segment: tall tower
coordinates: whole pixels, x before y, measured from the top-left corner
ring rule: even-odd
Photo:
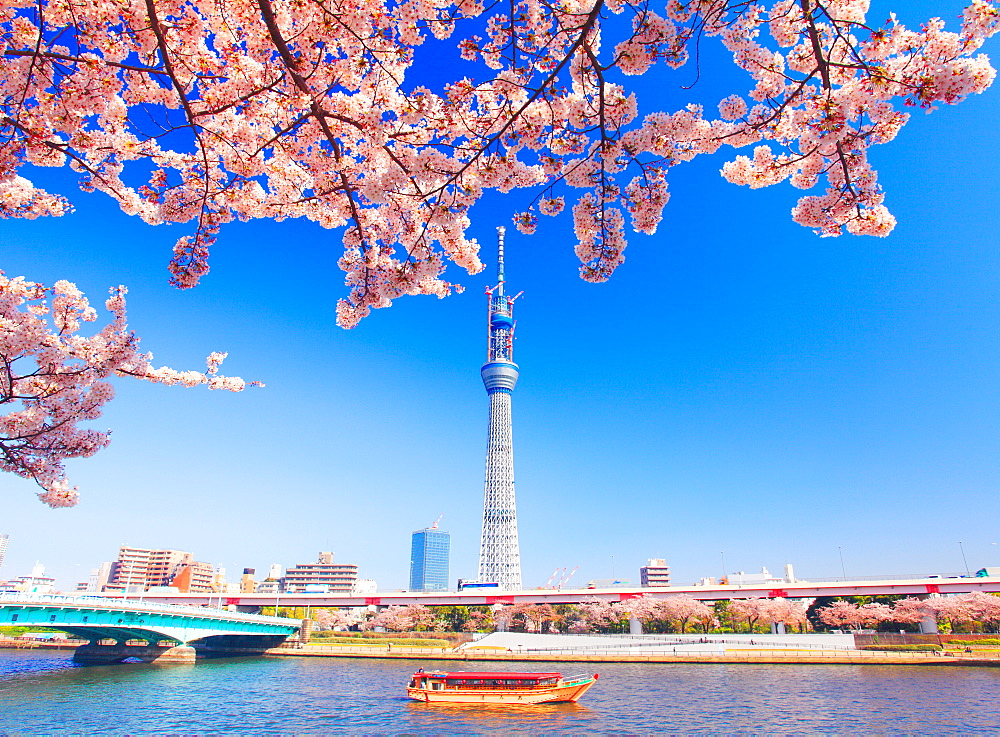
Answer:
[[[513,304],[520,294],[510,297],[505,294],[504,259],[504,227],[499,227],[498,231],[498,284],[486,291],[488,299],[488,343],[487,362],[482,366],[481,375],[490,401],[488,443],[486,460],[483,522],[478,577],[480,583],[496,582],[502,590],[518,590],[522,588],[515,501],[511,412],[511,399],[519,374],[517,365],[513,361]]]

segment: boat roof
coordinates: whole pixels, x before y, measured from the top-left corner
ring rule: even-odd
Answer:
[[[561,678],[562,674],[558,672],[531,673],[523,672],[471,672],[467,671],[449,672],[434,671],[432,672],[419,672],[414,675],[439,678],[486,679],[521,679],[534,680],[542,678]]]

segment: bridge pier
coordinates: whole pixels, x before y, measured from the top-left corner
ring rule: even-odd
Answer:
[[[936,613],[932,610],[924,610],[925,615],[919,624],[919,632],[922,634],[938,634],[938,623]],[[935,599],[940,598],[940,594],[936,593],[931,593],[923,599]]]
[[[919,632],[922,634],[939,634],[937,618],[932,614],[928,614],[919,622]]]
[[[91,643],[75,649],[73,661],[82,665],[106,665],[118,663],[130,658],[136,658],[145,663],[164,664],[193,664],[197,661],[195,648],[185,645],[172,646],[140,645],[126,645],[122,644],[106,645]]]

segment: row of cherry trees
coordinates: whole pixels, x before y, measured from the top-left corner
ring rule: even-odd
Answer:
[[[781,622],[791,627],[803,628],[807,625],[805,604],[781,599],[748,598],[721,602],[712,607],[685,594],[662,599],[643,596],[616,603],[598,602],[585,603],[579,607],[581,618],[571,626],[571,631],[586,632],[595,631],[604,632],[620,630],[633,618],[638,619],[646,632],[687,632],[692,630],[706,633],[714,629],[723,628],[733,630],[745,629],[751,632],[758,626]]]
[[[778,622],[803,630],[807,625],[805,603],[779,599],[753,599],[735,600],[713,608],[685,594],[662,599],[643,596],[615,603],[592,600],[578,605],[518,604],[499,607],[440,607],[438,612],[424,606],[389,607],[375,614],[363,616],[332,610],[319,611],[314,617],[321,628],[358,626],[362,630],[384,629],[388,631],[444,631],[448,630],[483,631],[503,630],[542,633],[628,632],[630,619],[638,619],[646,632],[707,632],[720,627],[751,630]]]
[[[846,629],[857,629],[874,628],[883,623],[895,623],[903,625],[918,624],[928,617],[933,617],[940,623],[946,623],[952,630],[980,625],[992,631],[1000,630],[1000,597],[978,592],[954,596],[923,599],[906,598],[887,604],[873,602],[860,605],[847,601],[838,601],[818,610],[818,617],[824,623],[832,627]]]
[[[639,619],[645,632],[709,632],[717,630],[753,632],[770,629],[772,624],[783,623],[788,629],[803,632],[811,627],[807,615],[808,602],[761,598],[736,599],[717,602],[713,607],[684,594],[666,598],[640,597],[612,603],[595,599],[578,605],[518,604],[499,607],[426,607],[418,605],[389,607],[376,613],[351,613],[340,610],[319,610],[313,617],[321,629],[357,627],[366,631],[379,629],[394,632],[445,631],[520,631],[534,633],[592,633],[627,632],[631,618]],[[889,604],[837,601],[816,611],[819,621],[832,628],[854,630],[876,627],[881,624],[917,625],[930,615],[953,629],[1000,629],[1000,597],[977,592],[957,596],[923,599],[903,598]]]

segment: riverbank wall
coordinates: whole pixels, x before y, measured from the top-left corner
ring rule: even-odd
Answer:
[[[739,650],[728,650],[723,652],[633,653],[572,653],[493,652],[473,649],[455,650],[440,648],[312,646],[306,645],[301,647],[285,646],[268,650],[264,655],[288,657],[323,657],[482,662],[652,663],[804,664],[956,666],[975,666],[1000,667],[1000,653],[943,653],[809,650],[805,651]]]

